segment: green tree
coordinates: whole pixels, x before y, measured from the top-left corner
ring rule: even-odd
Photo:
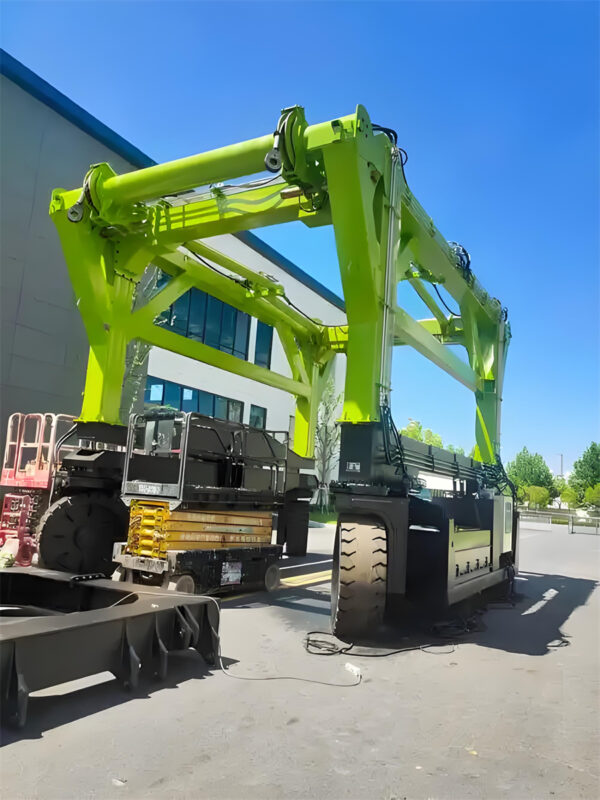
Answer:
[[[542,487],[547,489],[550,497],[554,496],[554,485],[552,473],[541,455],[536,453],[530,453],[525,446],[507,466],[507,475],[517,488],[521,487],[530,486]]]
[[[554,491],[556,494],[556,496],[560,496],[565,489],[566,489],[568,485],[566,480],[563,475],[553,476]]]
[[[323,392],[319,407],[315,438],[315,466],[319,485],[318,498],[317,502],[322,511],[329,506],[329,496],[328,483],[331,473],[339,459],[340,428],[336,422],[342,395],[335,395],[335,385],[333,380],[329,380]]]
[[[569,508],[576,508],[579,504],[578,493],[572,488],[568,487],[564,489],[560,496],[561,502],[565,503]]]
[[[423,434],[424,438],[423,439],[426,444],[441,448],[443,447],[443,442],[442,437],[438,434],[433,433],[430,429],[426,429]]]
[[[400,430],[400,434],[427,444],[442,448],[443,446],[443,441],[441,436],[428,429],[423,429],[423,425],[420,421],[409,418],[408,424]]]
[[[584,498],[586,504],[595,508],[600,508],[600,482],[592,487],[588,487],[585,491]]]
[[[401,429],[400,434],[416,440],[422,442],[424,441],[423,434],[423,429],[422,425],[419,421],[409,418],[409,422],[405,427]]]
[[[531,485],[524,487],[524,493],[528,500],[530,507],[539,508],[546,508],[550,500],[550,491],[545,487]]]
[[[581,494],[583,494],[587,488],[593,487],[600,482],[600,443],[592,442],[579,459],[573,464],[573,471],[569,479],[569,485]]]
[[[553,476],[553,482],[554,488],[553,493],[553,497],[557,497],[561,499],[562,504],[562,493],[566,490],[568,485],[566,480],[563,475]]]
[[[400,430],[400,434],[435,447],[443,448],[444,446],[441,435],[434,433],[430,428],[424,429],[420,421],[409,418],[408,424]],[[447,445],[445,449],[450,452],[465,455],[465,450],[461,447],[456,447],[452,445]]]

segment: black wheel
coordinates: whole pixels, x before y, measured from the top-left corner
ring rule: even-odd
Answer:
[[[196,593],[196,584],[193,575],[189,574],[174,575],[169,582],[168,587],[168,591],[173,591],[194,594]]]
[[[39,551],[43,566],[56,570],[81,574],[99,572],[111,577],[116,565],[112,560],[113,543],[127,539],[128,511],[119,498],[98,492],[90,492],[64,497],[51,505],[40,521]]]
[[[352,641],[353,637],[363,637],[374,634],[383,621],[385,611],[387,578],[387,532],[385,527],[377,521],[359,520],[342,517],[338,520],[334,550],[331,593],[331,631],[339,638]]]
[[[265,571],[264,582],[265,588],[268,593],[274,591],[280,586],[280,572],[278,564],[270,564]]]

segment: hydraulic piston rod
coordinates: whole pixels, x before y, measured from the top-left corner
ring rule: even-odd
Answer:
[[[229,180],[256,173],[265,169],[264,163],[265,155],[273,146],[273,133],[261,137],[139,170],[108,178],[102,185],[102,194],[105,199],[119,204],[139,202],[185,191],[216,182]]]

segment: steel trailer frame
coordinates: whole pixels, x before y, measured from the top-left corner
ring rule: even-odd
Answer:
[[[3,720],[22,728],[26,721],[29,693],[43,688],[106,671],[112,672],[127,688],[135,690],[141,673],[164,680],[167,674],[169,652],[195,648],[210,666],[215,665],[218,652],[219,610],[215,599],[159,590],[146,590],[137,584],[119,583],[91,576],[80,576],[29,567],[3,571],[0,582],[1,603],[4,608],[0,628],[0,696]]]

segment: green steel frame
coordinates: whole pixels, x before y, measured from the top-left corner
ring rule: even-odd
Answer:
[[[297,404],[294,449],[301,455],[312,456],[319,398],[335,353],[348,355],[342,421],[354,423],[379,421],[381,405],[388,404],[391,387],[391,353],[394,345],[410,345],[474,392],[477,406],[476,437],[479,459],[493,464],[499,451],[501,389],[510,330],[499,302],[489,297],[436,228],[407,187],[398,147],[375,126],[361,105],[352,115],[309,126],[300,106],[283,110],[274,134],[118,176],[107,163],[91,166],[81,190],[55,190],[50,207],[91,346],[81,419],[118,424],[127,343],[135,338],[294,394]],[[311,227],[333,224],[347,312],[347,326],[327,327],[292,308],[280,284],[211,248],[208,237],[297,220]],[[197,287],[275,327],[289,363],[291,378],[242,360],[154,324],[156,316],[192,287]],[[172,277],[165,287],[145,305],[133,311],[134,292],[145,268],[151,262]],[[415,320],[396,304],[398,282],[407,280],[432,312],[433,319]],[[460,317],[446,316],[425,284],[442,284],[460,307]],[[227,187],[222,182],[262,172],[266,167],[281,177]],[[453,344],[466,347],[468,365],[451,351]],[[202,193],[189,191],[208,186]]]

